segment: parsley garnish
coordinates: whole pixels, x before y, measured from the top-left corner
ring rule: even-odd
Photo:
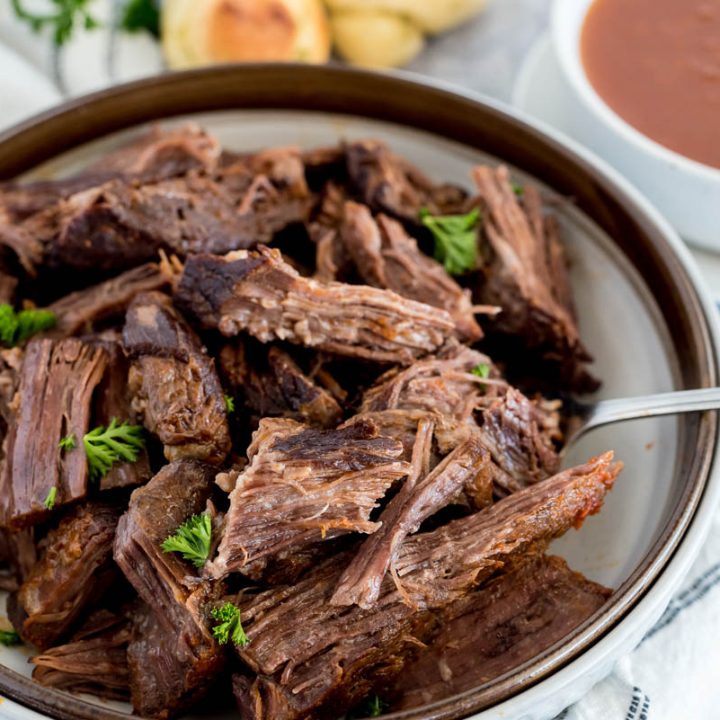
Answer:
[[[119,424],[116,418],[113,418],[108,427],[100,426],[85,434],[83,438],[83,444],[87,459],[89,473],[91,481],[97,481],[109,471],[114,463],[123,461],[128,462],[135,462],[145,445],[142,426],[136,425],[130,425],[127,421]]]
[[[488,378],[490,373],[490,365],[486,363],[480,363],[470,370],[472,374],[484,379]]]
[[[210,552],[212,533],[211,517],[207,512],[193,516],[178,528],[175,534],[170,536],[162,543],[161,547],[164,552],[178,552],[182,554],[183,559],[190,561],[198,568],[202,567],[206,561]]]
[[[214,620],[220,621],[220,624],[216,625],[212,628],[212,632],[215,639],[221,644],[227,644],[230,640],[237,646],[244,647],[249,644],[249,639],[245,633],[241,623],[241,618],[240,609],[231,603],[227,601],[222,607],[212,609],[211,614]]]
[[[421,222],[432,232],[435,241],[434,254],[435,259],[442,263],[450,275],[460,275],[476,268],[477,246],[476,227],[480,218],[480,211],[476,208],[464,215],[432,216],[427,209],[421,209],[420,214]]]
[[[230,414],[234,413],[235,409],[235,401],[233,397],[225,393],[224,397],[226,408],[227,413]]]
[[[156,0],[129,0],[126,4],[121,22],[121,27],[128,32],[133,33],[142,30],[146,30],[157,38],[160,34],[160,9]]]
[[[519,197],[523,196],[524,192],[524,187],[518,183],[512,183],[512,188],[514,193]]]
[[[23,342],[35,334],[53,327],[56,323],[56,316],[52,311],[39,309],[23,310],[17,312],[10,304],[4,303],[0,305],[0,342],[7,347],[13,347]]]
[[[23,0],[11,0],[13,9],[18,18],[28,23],[34,32],[39,32],[46,26],[53,28],[53,40],[56,46],[60,46],[69,40],[78,21],[82,23],[83,27],[88,30],[98,27],[99,23],[90,15],[87,8],[92,0],[47,0],[56,11],[45,14],[36,14],[25,9]]]
[[[48,510],[52,510],[55,504],[57,495],[57,488],[54,486],[49,490],[45,499],[43,503],[44,507]]]
[[[68,451],[77,448],[77,443],[76,438],[74,433],[72,433],[59,440],[58,447],[62,450]]]
[[[20,637],[17,632],[13,631],[4,630],[0,630],[0,644],[7,646],[12,646],[22,644],[22,641]]]
[[[378,695],[376,695],[365,700],[362,704],[358,706],[346,716],[346,720],[354,720],[357,718],[378,717],[382,715],[386,705]]]

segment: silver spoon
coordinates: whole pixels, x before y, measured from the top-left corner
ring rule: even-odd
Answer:
[[[589,431],[598,427],[613,423],[641,418],[720,409],[720,387],[678,391],[644,396],[605,400],[593,404],[573,403],[571,410],[576,417],[569,430],[563,454],[582,436]]]

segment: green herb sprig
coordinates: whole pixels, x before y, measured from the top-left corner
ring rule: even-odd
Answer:
[[[472,374],[484,379],[488,378],[490,374],[490,365],[486,363],[481,363],[472,368],[471,372]]]
[[[160,546],[165,553],[174,552],[181,553],[183,559],[190,561],[198,568],[203,567],[209,555],[212,537],[212,528],[211,517],[207,512],[202,514],[194,515],[179,527],[174,535],[169,536]]]
[[[225,394],[224,398],[227,414],[231,414],[235,412],[235,399],[231,395]]]
[[[81,24],[85,29],[90,30],[99,26],[98,22],[93,18],[88,9],[92,0],[48,0],[50,13],[42,14],[37,14],[26,9],[23,0],[11,0],[13,10],[18,18],[28,23],[34,32],[39,32],[46,27],[51,28],[53,40],[56,46],[62,46],[71,38],[76,25]]]
[[[17,632],[8,630],[0,630],[0,644],[7,646],[13,646],[17,645],[22,644],[22,640]]]
[[[90,480],[94,482],[105,476],[116,462],[136,462],[141,451],[145,446],[144,430],[142,426],[130,424],[126,421],[121,424],[114,417],[107,427],[100,426],[85,434],[83,438],[83,445],[87,459]]]
[[[0,305],[0,343],[7,347],[17,346],[35,334],[54,327],[57,321],[55,314],[51,311],[42,309],[36,309],[22,310],[18,312],[9,304],[4,303]]]
[[[242,626],[240,609],[230,602],[227,602],[219,608],[215,608],[210,612],[213,619],[220,622],[212,628],[213,637],[221,644],[227,644],[230,640],[236,645],[243,648],[249,644],[249,639]]]
[[[420,214],[420,219],[423,225],[430,230],[434,238],[434,256],[437,261],[443,264],[448,273],[452,275],[461,275],[475,269],[477,261],[477,235],[476,230],[480,217],[479,209],[474,209],[467,214],[461,215],[434,216],[426,209],[421,209]]]
[[[75,449],[77,446],[77,442],[74,432],[62,438],[59,442],[58,446],[61,450],[68,451]]]
[[[54,508],[57,496],[57,487],[53,486],[49,490],[45,499],[43,502],[44,507],[48,510],[52,510]]]
[[[156,37],[160,37],[160,9],[158,0],[128,0],[124,10],[120,25],[126,31],[132,33],[143,30],[147,31]]]

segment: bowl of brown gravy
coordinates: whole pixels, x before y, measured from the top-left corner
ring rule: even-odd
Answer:
[[[562,71],[577,102],[568,105],[569,122],[576,135],[639,187],[689,242],[720,251],[720,2],[716,0],[555,0],[552,17],[553,46]]]

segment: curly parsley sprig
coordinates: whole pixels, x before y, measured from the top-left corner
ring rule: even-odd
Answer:
[[[142,426],[130,424],[126,421],[121,424],[114,417],[107,427],[100,426],[85,434],[83,438],[83,446],[87,459],[89,474],[91,481],[97,481],[109,472],[114,464],[120,462],[136,462],[140,453],[145,446],[144,430]]]
[[[448,273],[452,275],[461,275],[476,268],[477,260],[477,235],[476,228],[480,219],[480,213],[478,209],[474,209],[467,214],[461,215],[434,216],[426,209],[421,209],[420,214],[420,219],[423,225],[431,231],[435,241],[434,256],[437,261],[443,264]]]
[[[183,559],[190,561],[198,568],[203,567],[209,555],[212,537],[212,524],[210,515],[206,512],[191,517],[177,529],[174,535],[169,536],[160,546],[165,553],[174,552],[181,553]]]
[[[17,312],[11,305],[4,303],[0,305],[0,343],[7,347],[13,347],[22,343],[37,333],[54,327],[57,320],[55,315],[52,311],[41,309],[28,309]]]
[[[213,635],[220,644],[227,644],[230,640],[236,645],[243,648],[249,644],[249,639],[244,630],[241,623],[241,614],[240,609],[230,602],[226,602],[222,607],[215,608],[210,612],[213,619],[219,621],[219,624],[214,626],[212,630]]]

